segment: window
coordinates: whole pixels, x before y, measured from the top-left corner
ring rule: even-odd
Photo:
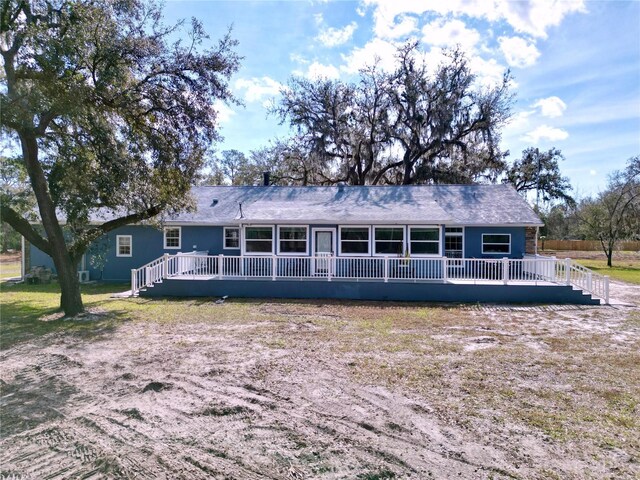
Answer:
[[[369,246],[369,227],[340,227],[340,234],[339,236],[340,244],[339,248],[340,254],[349,255],[369,255],[370,251]]]
[[[482,254],[509,254],[510,252],[511,234],[482,234]]]
[[[132,257],[132,235],[116,235],[116,241],[117,245],[116,246],[117,251],[116,254],[117,257]]]
[[[463,227],[446,227],[445,230],[445,256],[449,258],[463,258],[463,231],[464,233]]]
[[[164,249],[181,249],[181,227],[166,227],[164,230]]]
[[[245,252],[249,254],[273,254],[273,227],[269,226],[264,227],[245,227]]]
[[[404,255],[404,227],[374,227],[374,253],[378,255]]]
[[[237,227],[224,227],[224,249],[240,249],[240,229]]]
[[[411,255],[440,255],[440,227],[410,227],[409,234],[409,250]]]
[[[290,226],[282,227],[278,227],[278,242],[279,240],[278,248],[278,252],[282,254],[307,254],[307,227]]]

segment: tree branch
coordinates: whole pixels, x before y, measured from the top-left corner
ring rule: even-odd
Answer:
[[[91,242],[95,241],[103,235],[119,227],[149,219],[158,215],[163,211],[165,205],[155,205],[141,212],[134,213],[129,215],[108,221],[102,224],[89,229],[79,235],[71,246],[69,250],[74,258],[79,258],[84,252]]]
[[[51,255],[51,244],[35,230],[28,221],[18,214],[15,210],[4,204],[2,204],[0,208],[0,216],[1,220],[7,223],[32,244],[45,253]]]

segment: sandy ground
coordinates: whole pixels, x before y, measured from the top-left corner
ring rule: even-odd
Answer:
[[[638,351],[640,324],[624,322],[640,303],[640,287],[613,283],[613,307],[533,307],[479,306],[446,310],[448,321],[429,321],[430,310],[424,309],[426,319],[393,326],[381,337],[379,325],[372,325],[371,336],[354,335],[353,313],[384,323],[388,315],[401,315],[411,308],[361,305],[261,302],[251,307],[252,316],[234,321],[204,322],[157,322],[127,321],[89,336],[53,334],[1,351],[2,418],[0,447],[1,479],[124,478],[175,479],[430,478],[499,479],[508,478],[640,478],[638,438],[600,448],[597,443],[574,437],[562,441],[505,413],[507,404],[491,404],[492,392],[474,389],[460,370],[484,359],[489,366],[504,348],[515,361],[526,355],[522,369],[502,369],[495,386],[510,385],[515,392],[552,388],[570,392],[564,363],[557,374],[544,363],[554,342],[565,338],[598,336],[605,349],[624,353]],[[443,371],[412,378],[414,370],[422,369],[427,344],[433,346]],[[424,342],[424,349],[394,347],[399,337]],[[207,306],[215,318],[217,305]],[[387,365],[389,376],[377,373]],[[592,402],[581,394],[576,401]],[[368,338],[378,343],[367,347]]]

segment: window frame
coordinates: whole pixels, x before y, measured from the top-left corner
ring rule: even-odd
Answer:
[[[277,225],[277,245],[276,247],[277,255],[288,256],[309,256],[309,225]],[[305,252],[281,252],[281,228],[297,228],[305,230]],[[286,241],[298,241],[302,242],[302,240],[293,240],[283,239]]]
[[[457,236],[461,237],[462,241],[462,257],[460,258],[465,258],[465,235],[466,231],[464,226],[446,226],[445,224],[444,232],[443,255],[447,256],[446,255],[446,237],[448,236],[452,237]],[[449,234],[446,232],[447,228],[460,228],[462,232],[450,232]]]
[[[228,227],[223,227],[223,249],[226,250],[239,250],[241,249],[242,239],[241,230],[240,226],[226,226]],[[227,244],[227,239],[226,232],[229,230],[237,230],[238,232],[238,246],[236,247],[228,247]]]
[[[372,252],[371,243],[372,239],[371,230],[371,225],[338,225],[338,256],[353,257],[370,257]],[[342,250],[342,230],[350,228],[366,228],[368,232],[368,249],[367,253],[343,253]],[[346,243],[357,242],[348,240],[347,239]]]
[[[511,233],[503,233],[498,232],[494,233],[482,233],[481,240],[481,253],[484,255],[510,255],[512,248],[512,237]],[[509,240],[508,244],[500,243],[488,243],[488,245],[508,245],[508,252],[486,252],[485,249],[485,239],[484,241],[485,236],[489,236],[491,235],[496,235],[507,236]]]
[[[168,226],[163,228],[163,245],[164,249],[171,250],[177,250],[181,249],[182,237],[182,233],[181,226]],[[178,235],[178,246],[167,246],[167,231],[170,230],[178,230],[179,234]]]
[[[392,253],[376,253],[376,229],[398,229],[402,230],[403,237],[401,243],[402,248],[399,256],[404,256],[407,250],[407,229],[405,225],[373,225],[371,239],[371,252],[372,256],[379,257],[393,257],[399,255]],[[399,241],[390,240],[393,242],[397,242]]]
[[[276,241],[274,233],[275,227],[274,225],[250,225],[248,226],[243,226],[241,237],[242,237],[241,246],[242,246],[241,253],[244,257],[245,255],[252,256],[269,256],[274,255],[275,241]],[[267,241],[265,240],[247,239],[246,230],[253,228],[271,228],[271,252],[247,252],[246,247],[247,240],[250,241]]]
[[[409,254],[410,257],[426,258],[443,257],[443,246],[442,225],[410,225],[408,227],[407,242]],[[413,253],[412,249],[411,230],[414,229],[437,229],[438,233],[438,252],[434,254]],[[426,243],[433,243],[436,242],[432,240],[428,241],[417,241],[415,242]]]
[[[132,235],[116,235],[116,257],[132,257],[133,251],[133,246]],[[121,254],[120,252],[120,248],[121,246],[120,241],[124,238],[128,238],[129,240],[129,254]]]

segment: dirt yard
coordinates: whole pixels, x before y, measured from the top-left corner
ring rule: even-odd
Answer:
[[[27,334],[14,333],[54,295],[47,287],[2,287],[3,343],[0,355],[1,409],[0,478],[297,479],[307,478],[384,479],[396,478],[531,479],[638,478],[640,474],[640,287],[614,283],[612,307],[530,306],[435,306],[406,304],[236,301],[111,299],[101,290],[84,292],[92,313],[79,320],[65,321],[50,313],[35,319]]]

